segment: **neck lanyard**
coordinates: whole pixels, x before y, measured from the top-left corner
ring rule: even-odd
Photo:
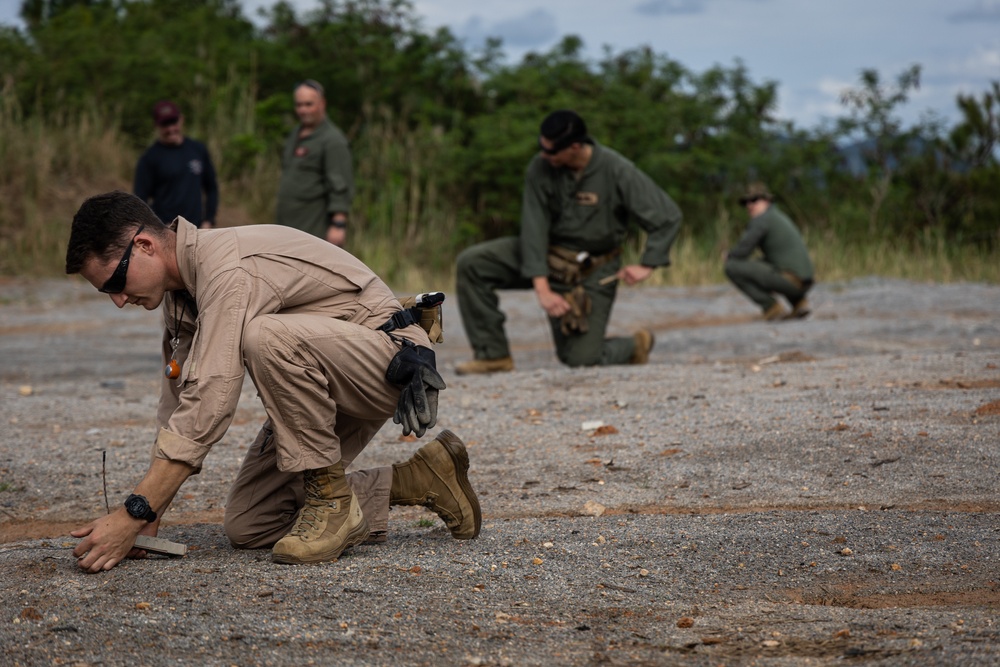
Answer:
[[[174,292],[174,321],[175,325],[173,335],[170,341],[170,345],[172,350],[170,359],[164,370],[165,377],[169,379],[175,379],[179,378],[181,369],[180,365],[176,359],[177,352],[180,342],[179,334],[182,320],[186,313],[187,305],[187,299],[182,297],[180,292]],[[181,309],[181,319],[177,318],[178,301],[183,301]]]

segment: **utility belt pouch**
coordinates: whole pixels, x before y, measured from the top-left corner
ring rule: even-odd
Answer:
[[[575,251],[551,245],[548,250],[547,259],[549,271],[549,277],[556,282],[570,286],[575,285],[583,281],[590,269],[591,261],[590,255],[585,251]]]
[[[563,295],[570,306],[570,310],[560,318],[560,329],[563,335],[568,336],[586,334],[589,330],[589,316],[592,310],[592,303],[590,295],[586,292],[582,284],[578,284],[571,291]]]
[[[400,302],[403,308],[388,322],[380,328],[387,331],[393,330],[384,328],[395,320],[400,313],[409,313],[410,323],[417,323],[427,332],[430,342],[437,344],[443,342],[443,321],[442,306],[445,296],[443,292],[433,292],[412,296],[400,297]]]
[[[621,249],[617,248],[607,253],[595,256],[586,251],[573,250],[556,246],[549,246],[547,257],[550,279],[568,286],[573,287],[582,282],[599,267],[617,258],[621,254]]]
[[[585,334],[589,329],[588,318],[592,310],[591,298],[584,288],[583,283],[597,268],[615,259],[620,253],[620,248],[599,256],[593,256],[586,251],[579,251],[550,245],[547,256],[550,279],[567,286],[571,288],[569,292],[562,294],[570,306],[570,311],[560,318],[560,329],[565,336]]]

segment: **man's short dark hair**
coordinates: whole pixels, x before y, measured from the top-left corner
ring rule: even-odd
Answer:
[[[85,263],[91,259],[106,260],[123,252],[139,225],[145,225],[146,230],[158,235],[166,228],[146,203],[134,195],[119,190],[87,198],[73,218],[66,258],[66,274],[78,274]]]
[[[540,132],[541,136],[555,145],[565,147],[575,143],[589,142],[586,124],[578,114],[570,110],[559,110],[551,113],[542,121]]]

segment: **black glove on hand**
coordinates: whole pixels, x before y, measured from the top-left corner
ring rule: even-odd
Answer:
[[[408,435],[412,432],[418,437],[422,437],[427,429],[433,427],[436,422],[438,399],[438,392],[447,386],[436,370],[434,351],[427,347],[407,344],[392,359],[386,373],[386,380],[401,389],[399,400],[393,421],[403,426],[403,436]]]

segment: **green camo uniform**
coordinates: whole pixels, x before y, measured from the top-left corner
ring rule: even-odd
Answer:
[[[300,139],[298,126],[288,138],[283,151],[281,179],[277,199],[277,223],[296,228],[325,239],[332,214],[340,212],[349,213],[354,189],[350,148],[345,135],[327,118],[322,121],[309,136]]]
[[[459,254],[457,288],[463,325],[477,359],[496,359],[510,356],[509,344],[503,328],[505,317],[498,307],[497,289],[531,289],[533,277],[549,275],[547,256],[550,244],[599,257],[622,247],[631,219],[649,234],[640,263],[650,267],[670,265],[669,252],[679,230],[682,214],[672,199],[634,164],[610,148],[594,143],[592,157],[578,180],[569,168],[554,168],[537,154],[526,170],[520,237],[502,238],[472,246]],[[622,263],[618,257],[598,267],[582,284],[593,302],[587,334],[563,335],[558,318],[550,318],[558,357],[569,366],[603,365],[628,363],[636,347],[633,337],[604,338],[618,284],[599,285],[601,279],[617,272]],[[553,281],[551,289],[564,294],[570,287]]]
[[[783,294],[793,306],[803,299],[813,284],[814,268],[803,239],[796,225],[772,203],[766,211],[751,220],[746,231],[736,246],[729,252],[725,265],[726,274],[735,286],[766,311],[776,303],[773,293]],[[758,248],[762,251],[762,259],[750,259],[751,254]],[[801,286],[795,284],[784,274],[791,274],[801,282]]]

